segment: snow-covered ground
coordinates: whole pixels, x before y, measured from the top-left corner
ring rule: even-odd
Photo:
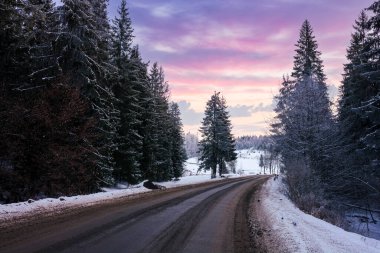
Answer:
[[[237,174],[242,175],[252,175],[263,174],[262,168],[259,167],[259,163],[260,155],[264,153],[261,151],[250,149],[246,149],[244,150],[238,150],[237,153],[236,170]],[[199,166],[197,158],[191,158],[186,161],[185,166],[186,175],[210,175],[210,171],[198,171]],[[268,170],[267,173],[268,175]]]
[[[132,186],[126,189],[118,189],[104,188],[105,192],[101,192],[87,195],[82,195],[67,197],[64,196],[59,198],[48,198],[35,201],[15,203],[10,204],[0,205],[0,222],[9,219],[16,219],[26,214],[41,213],[48,211],[58,211],[67,208],[79,206],[89,206],[113,199],[121,198],[151,191],[143,186],[141,184]],[[210,181],[210,175],[200,175],[196,176],[191,176],[183,177],[178,181],[162,182],[158,184],[169,188],[178,187],[188,185],[202,183]],[[212,181],[224,179],[222,178],[216,178]]]
[[[259,162],[260,156],[263,152],[256,150],[248,149],[244,150],[237,150],[238,156],[236,167],[236,171],[243,174],[247,175],[251,174],[249,175],[263,174],[262,168],[259,166]]]
[[[256,207],[259,207],[259,211],[260,215],[256,216],[260,224],[266,224],[263,239],[267,241],[265,244],[270,247],[269,252],[319,252],[344,253],[353,252],[380,253],[380,241],[349,232],[307,214],[296,208],[292,202],[284,195],[281,180],[275,180],[271,179],[265,184],[260,193],[260,202],[256,201]]]
[[[53,198],[48,198],[35,201],[15,203],[12,204],[0,205],[0,222],[6,220],[19,218],[27,214],[41,213],[45,212],[56,211],[58,212],[66,208],[81,206],[89,206],[114,199],[137,195],[137,194],[152,191],[144,187],[141,184],[128,187],[125,189],[120,189],[104,188],[105,192],[101,192],[93,194],[67,197]],[[212,180],[210,178],[210,171],[197,173],[199,165],[196,158],[190,158],[185,164],[188,175],[180,178],[178,181],[162,182],[157,184],[170,188],[207,182]],[[252,174],[257,174],[259,171],[259,153],[252,151],[244,150],[238,152],[237,171],[239,168],[244,171],[243,175]],[[236,177],[241,175],[232,175],[232,174],[225,177]],[[215,178],[211,181],[221,180],[224,178]]]

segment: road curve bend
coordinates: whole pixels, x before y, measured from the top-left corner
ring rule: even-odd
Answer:
[[[0,233],[0,252],[30,252],[99,253],[108,252],[117,253],[152,252],[177,253],[181,252],[192,253],[232,252],[237,253],[252,252],[253,246],[250,236],[248,217],[249,204],[255,191],[267,180],[268,176],[253,176],[249,177],[225,180],[216,183],[194,187],[187,189],[159,194],[107,206],[91,208],[76,215],[68,216],[55,222],[51,218],[49,221],[25,225],[34,228],[32,233],[22,233],[22,225],[19,232]],[[1,240],[8,240],[8,245],[2,245]]]

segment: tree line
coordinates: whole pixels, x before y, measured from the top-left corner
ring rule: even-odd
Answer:
[[[280,154],[284,170],[287,176],[290,195],[302,209],[313,213],[313,209],[332,208],[325,204],[324,199],[335,201],[333,206],[341,206],[348,203],[366,206],[380,204],[380,117],[380,66],[379,62],[380,50],[380,39],[379,35],[380,23],[380,1],[376,1],[366,9],[362,11],[354,25],[354,31],[351,36],[351,42],[347,50],[347,62],[344,66],[344,73],[336,115],[332,114],[331,103],[328,97],[326,81],[320,52],[310,23],[306,20],[301,27],[299,40],[296,45],[293,70],[290,76],[284,76],[281,88],[276,98],[277,104],[275,110],[277,114],[274,121],[271,125],[272,137],[274,144],[274,152]]]
[[[236,149],[240,150],[243,149],[251,149],[262,150],[266,149],[267,144],[270,143],[270,139],[268,136],[262,135],[257,136],[253,135],[243,135],[245,136],[240,136],[236,138]]]
[[[98,191],[100,187],[113,185],[118,182],[136,183],[143,180],[162,181],[181,176],[186,155],[183,146],[182,125],[178,105],[169,101],[169,86],[165,79],[164,70],[156,63],[150,65],[143,61],[138,46],[133,43],[133,29],[126,1],[122,0],[116,17],[110,23],[107,14],[107,0],[62,0],[62,6],[55,6],[52,0],[10,0],[0,2],[0,201],[19,201],[35,197],[81,194]]]

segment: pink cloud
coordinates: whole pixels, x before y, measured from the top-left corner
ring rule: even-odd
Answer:
[[[329,83],[339,86],[347,46],[349,42],[353,23],[362,9],[369,6],[374,0],[329,0],[307,1],[254,0],[250,1],[240,0],[177,1],[149,0],[129,1],[131,15],[143,56],[147,60],[156,61],[164,67],[166,78],[170,82],[173,99],[185,99],[199,109],[214,89],[221,89],[232,103],[250,105],[250,101],[260,101],[268,104],[278,88],[283,74],[292,72],[295,44],[298,39],[300,26],[306,18],[310,20],[321,51]],[[249,126],[245,123],[234,120],[237,129],[248,132]],[[114,11],[119,1],[110,0],[111,18]]]

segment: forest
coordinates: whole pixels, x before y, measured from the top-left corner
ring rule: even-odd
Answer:
[[[280,155],[283,165],[283,170],[286,174],[290,197],[302,210],[334,223],[339,223],[339,219],[336,214],[350,207],[357,207],[369,211],[378,209],[380,202],[380,82],[380,1],[376,1],[360,13],[353,26],[354,30],[351,36],[350,44],[347,50],[347,62],[344,66],[343,80],[335,113],[327,92],[326,78],[317,41],[313,33],[312,27],[308,19],[303,23],[300,32],[300,36],[295,46],[294,66],[290,76],[284,75],[282,85],[276,99],[276,116],[271,125],[272,139],[274,146],[274,152]]]
[[[134,44],[133,29],[126,1],[122,0],[116,17],[110,23],[107,14],[107,0],[63,0],[61,6],[56,6],[52,0],[11,0],[0,2],[0,183],[0,202],[11,202],[64,195],[83,194],[99,191],[102,186],[112,186],[119,182],[133,184],[145,180],[156,181],[171,180],[182,175],[183,163],[186,158],[180,113],[178,105],[170,101],[169,86],[165,79],[164,70],[156,63],[145,62],[141,56],[138,45]]]

